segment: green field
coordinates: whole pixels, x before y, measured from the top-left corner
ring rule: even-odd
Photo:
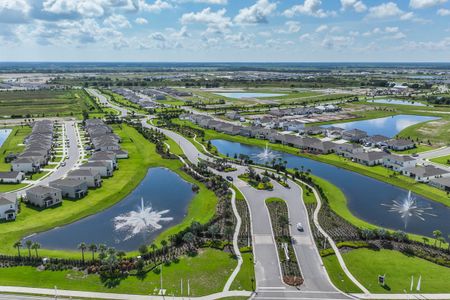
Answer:
[[[450,287],[449,283],[450,273],[450,269],[413,256],[408,256],[397,251],[383,249],[376,251],[362,248],[343,253],[343,257],[349,270],[358,280],[362,284],[370,291],[374,293],[404,293],[404,290],[409,291],[412,275],[416,286],[419,276],[422,276],[420,293],[450,293]],[[338,270],[337,275],[332,275],[333,282],[338,286],[353,291],[353,287],[344,279],[344,283],[338,280],[343,278]],[[325,265],[332,270],[336,270],[336,265],[337,261],[334,255],[323,258]],[[383,275],[386,274],[386,287],[380,286],[377,281],[378,275]]]
[[[330,255],[322,258],[323,263],[332,282],[338,289],[344,292],[351,293],[360,293],[362,292],[347,276],[343,271],[335,255]]]
[[[162,234],[164,238],[174,232],[187,226],[194,220],[204,223],[213,216],[217,199],[213,193],[205,188],[203,184],[197,182],[178,169],[183,165],[177,160],[163,160],[155,151],[155,146],[146,140],[134,129],[129,126],[113,126],[115,132],[123,139],[121,147],[129,152],[130,159],[120,161],[120,168],[115,172],[113,177],[104,180],[102,188],[90,190],[88,196],[79,201],[64,201],[62,206],[39,211],[33,209],[22,204],[20,214],[15,222],[7,223],[0,223],[0,253],[7,254],[15,254],[16,250],[11,246],[19,239],[32,233],[43,231],[75,221],[109,207],[122,199],[135,188],[147,173],[149,167],[166,167],[176,172],[184,179],[196,184],[200,187],[200,191],[190,203],[187,216],[182,223],[171,228]],[[80,253],[73,251],[62,251],[41,249],[41,255],[61,257],[80,257]]]
[[[90,98],[84,90],[40,90],[36,91],[10,91],[0,92],[0,107],[1,115],[8,116],[12,115],[25,117],[42,116],[72,116],[81,115],[82,111],[93,112],[98,112],[98,107],[94,101]]]
[[[47,288],[52,289],[56,286],[59,289],[114,293],[150,295],[155,294],[160,287],[160,277],[159,273],[151,271],[141,278],[134,276],[129,276],[122,280],[118,281],[117,285],[110,288],[105,285],[97,275],[87,275],[78,271],[40,271],[32,267],[16,267],[12,268],[0,268],[0,285],[11,286],[22,286],[38,288]],[[236,260],[230,257],[229,253],[210,249],[200,250],[199,255],[192,257],[183,257],[178,261],[162,267],[163,281],[163,287],[167,290],[165,295],[180,295],[180,280],[183,279],[184,289],[183,295],[187,296],[187,279],[190,283],[191,296],[200,296],[214,293],[221,292],[226,281],[236,266]]]

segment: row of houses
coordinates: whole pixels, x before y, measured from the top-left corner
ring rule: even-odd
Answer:
[[[111,90],[113,91],[113,92],[122,96],[131,102],[137,104],[143,108],[145,109],[149,109],[154,108],[159,106],[158,104],[143,97],[138,96],[135,92],[127,89],[117,88]]]
[[[356,143],[336,143],[329,141],[323,141],[317,138],[306,136],[302,136],[280,133],[276,130],[254,126],[250,127],[239,126],[216,120],[208,116],[191,114],[184,114],[180,116],[181,119],[188,120],[204,128],[211,129],[228,134],[261,139],[265,139],[273,143],[279,143],[297,148],[311,153],[324,154],[334,153],[357,163],[368,166],[382,165],[385,167],[413,178],[419,182],[429,183],[445,190],[450,189],[450,184],[446,186],[446,179],[450,174],[446,169],[437,168],[432,165],[417,165],[417,160],[410,156],[390,154],[384,151],[367,151],[360,145]],[[363,131],[355,130],[342,131],[342,137],[352,141],[382,143],[378,140],[383,140],[389,147],[393,147],[393,145],[410,146],[409,142],[404,142],[400,140],[383,139],[375,136],[369,137]],[[324,133],[328,128],[324,129],[319,127]],[[313,129],[314,132],[319,129]]]
[[[32,133],[24,139],[25,148],[23,152],[19,154],[15,154],[11,153],[5,158],[5,162],[11,163],[11,170],[8,172],[0,172],[0,183],[9,183],[16,184],[21,182],[25,179],[25,175],[39,172],[43,166],[47,165],[52,156],[52,152],[55,142],[56,135],[53,121],[47,120],[43,120],[41,121],[36,121],[32,126]]]
[[[308,107],[286,108],[282,109],[278,108],[274,108],[269,111],[268,114],[278,117],[291,116],[309,115],[316,114],[321,114],[327,112],[334,112],[339,111],[342,109],[340,107],[335,105],[330,104],[328,105],[322,105],[314,107]]]
[[[44,185],[38,185],[30,188],[25,191],[24,201],[34,206],[41,208],[46,208],[61,204],[63,199],[80,199],[86,196],[89,188],[101,188],[103,178],[112,176],[114,171],[118,169],[118,160],[124,158],[128,158],[128,152],[121,149],[119,144],[121,139],[113,133],[112,129],[101,120],[95,119],[92,120],[86,120],[84,126],[86,134],[90,141],[93,151],[87,162],[85,162],[76,169],[70,171],[62,178],[49,182],[48,186]],[[15,220],[18,209],[18,200],[13,194],[5,195],[0,195],[0,219],[9,220]]]

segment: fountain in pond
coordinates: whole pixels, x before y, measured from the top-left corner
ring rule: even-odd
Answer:
[[[169,210],[157,211],[152,210],[151,206],[145,207],[144,204],[143,198],[141,198],[141,205],[137,211],[132,211],[118,216],[114,218],[114,222],[115,230],[125,232],[127,235],[125,240],[129,239],[138,234],[142,232],[154,231],[162,228],[162,226],[158,223],[171,221],[174,219],[171,217],[161,217],[165,214],[169,212]]]
[[[277,155],[270,150],[269,151],[268,144],[267,142],[263,152],[260,153],[255,156],[260,160],[264,162],[268,162],[268,161],[277,157]]]
[[[433,208],[429,207],[420,207],[412,196],[409,190],[407,197],[402,201],[393,200],[391,204],[383,204],[381,205],[389,207],[389,212],[394,212],[399,213],[404,222],[406,230],[408,223],[408,219],[411,217],[415,217],[425,222],[425,216],[437,216],[429,212]]]

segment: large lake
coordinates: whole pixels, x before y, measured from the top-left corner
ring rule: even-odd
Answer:
[[[402,201],[407,197],[408,191],[363,175],[313,160],[289,154],[283,152],[273,151],[277,156],[286,161],[289,168],[310,169],[314,175],[318,176],[327,180],[340,188],[347,198],[350,211],[359,218],[373,224],[387,228],[428,236],[432,237],[432,231],[438,229],[442,231],[444,238],[450,233],[450,209],[444,205],[425,198],[418,195],[413,195],[420,207],[431,208],[430,212],[437,216],[424,216],[426,220],[424,221],[417,217],[411,216],[405,229],[405,223],[398,213],[389,212],[389,208],[383,205],[391,205],[393,200]],[[249,155],[255,162],[264,163],[255,156],[264,150],[260,147],[222,140],[213,140],[212,143],[217,148],[220,153],[226,154],[232,157],[236,154],[244,154]]]
[[[4,142],[8,137],[10,134],[12,130],[10,129],[0,129],[0,147],[2,146]]]
[[[136,189],[124,199],[111,207],[103,211],[68,225],[31,236],[26,239],[41,243],[42,247],[48,249],[58,249],[73,250],[77,249],[77,245],[83,241],[87,244],[94,243],[98,244],[102,243],[120,250],[128,251],[135,250],[141,245],[149,242],[155,238],[163,231],[168,228],[181,222],[186,215],[188,206],[195,194],[192,190],[192,185],[184,180],[175,173],[165,168],[150,168],[146,176]],[[162,227],[161,229],[152,231],[145,230],[129,238],[130,231],[115,230],[115,218],[133,211],[139,211],[141,204],[142,197],[146,207],[151,206],[152,210],[159,211],[168,210],[170,211],[162,216],[173,218],[173,220],[159,223]]]
[[[377,99],[375,100],[368,100],[368,102],[386,104],[393,104],[402,105],[419,106],[428,106],[425,104],[420,102],[414,101],[403,100],[395,99]]]
[[[214,93],[214,94],[230,98],[236,99],[255,98],[274,97],[286,96],[285,95],[285,94],[264,93],[250,93],[230,92],[224,92],[222,93]]]
[[[413,125],[420,123],[440,119],[436,117],[421,116],[415,115],[397,115],[393,116],[366,120],[357,121],[342,123],[338,123],[322,126],[327,127],[333,126],[343,128],[347,130],[354,129],[359,129],[365,131],[370,135],[380,134],[389,137],[393,137],[401,131],[406,128]]]

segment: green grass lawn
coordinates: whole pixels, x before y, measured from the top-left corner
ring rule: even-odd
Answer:
[[[241,290],[252,291],[255,287],[256,283],[251,279],[255,280],[254,262],[253,258],[253,254],[251,253],[242,253],[243,265],[242,263],[240,271],[231,285],[230,290]]]
[[[117,286],[110,288],[106,287],[97,275],[85,275],[84,273],[76,271],[39,271],[35,268],[31,267],[15,267],[13,268],[0,268],[0,285],[22,286],[40,288],[48,288],[52,289],[56,286],[60,289],[115,293],[151,295],[155,293],[155,289],[159,289],[160,285],[160,275],[152,271],[147,273],[145,277],[141,279],[134,276],[130,276],[119,282]],[[214,293],[222,291],[226,281],[236,266],[236,260],[230,257],[230,254],[222,251],[210,249],[200,250],[198,255],[194,257],[183,257],[177,262],[173,262],[168,266],[163,266],[162,270],[163,276],[163,285],[166,290],[166,295],[180,295],[180,280],[183,279],[184,289],[184,295],[187,296],[187,281],[189,278],[190,286],[191,296],[200,296]]]
[[[343,257],[350,272],[370,291],[376,293],[401,293],[405,290],[409,291],[412,275],[417,285],[418,276],[422,276],[421,289],[421,293],[450,293],[450,287],[449,281],[450,275],[450,268],[443,267],[420,258],[405,255],[400,252],[384,249],[377,251],[366,249],[356,249],[343,254]],[[384,288],[377,283],[377,276],[386,274],[386,281],[388,288]]]
[[[28,185],[27,184],[21,183],[17,184],[0,184],[0,193],[3,193],[13,191],[24,187]]]
[[[412,154],[424,152],[429,151],[437,148],[428,145],[422,144],[420,144],[415,148],[402,151],[392,151],[393,153],[404,154]]]
[[[9,153],[13,153],[17,154],[23,151],[25,147],[22,143],[27,136],[31,133],[31,128],[27,126],[17,126],[13,127],[11,133],[0,148],[0,171],[10,171],[11,167],[11,163],[5,163],[4,159]]]
[[[195,220],[206,222],[214,215],[217,199],[212,192],[208,190],[200,183],[195,181],[179,169],[182,165],[179,160],[163,160],[155,151],[155,146],[142,137],[136,130],[126,125],[120,126],[115,125],[114,130],[123,140],[121,147],[129,152],[130,158],[120,161],[120,168],[115,172],[113,177],[104,180],[102,188],[90,190],[88,196],[78,201],[64,201],[61,206],[40,211],[30,208],[22,204],[20,213],[15,222],[5,223],[0,223],[0,253],[7,254],[15,254],[16,250],[11,246],[19,239],[32,233],[44,231],[59,226],[70,223],[105,209],[121,200],[133,190],[147,174],[148,168],[162,166],[177,172],[184,179],[195,183],[200,186],[200,191],[190,203],[187,215],[183,222],[167,230],[162,235],[166,237],[176,231],[183,228]],[[41,255],[63,257],[80,257],[80,253],[73,251],[62,251],[41,249]]]
[[[444,156],[431,159],[431,161],[437,163],[445,165],[450,166],[450,155],[446,156]]]
[[[362,292],[347,276],[343,271],[335,255],[330,255],[322,258],[323,263],[332,282],[338,289],[344,292],[349,293],[358,293]]]

